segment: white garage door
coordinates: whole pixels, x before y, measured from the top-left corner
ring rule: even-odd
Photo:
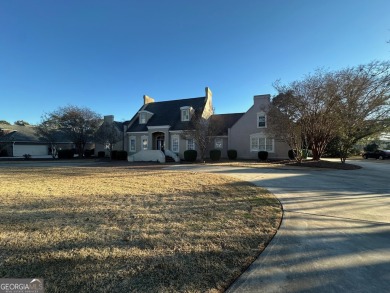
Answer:
[[[32,156],[39,156],[48,155],[48,145],[14,145],[13,156],[22,156],[25,154],[29,154]]]

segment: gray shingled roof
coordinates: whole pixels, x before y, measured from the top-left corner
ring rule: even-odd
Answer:
[[[232,127],[245,113],[233,113],[231,114],[216,114],[211,116],[211,123],[215,124],[217,129],[215,135],[221,136],[224,135],[228,135],[228,129]]]
[[[40,143],[45,142],[45,138],[39,137],[36,133],[36,127],[31,125],[22,126],[14,125],[0,124],[0,129],[5,134],[0,136],[0,142],[6,143],[13,142],[21,142],[36,143]],[[70,140],[66,138],[64,134],[60,131],[55,135],[58,137],[57,141],[64,143],[70,143]]]
[[[149,120],[146,124],[139,124],[139,120],[137,119],[138,113],[130,120],[134,122],[128,128],[127,132],[138,132],[147,131],[149,126],[156,126],[169,125],[171,126],[170,130],[182,130],[188,128],[189,122],[181,122],[181,113],[180,108],[182,107],[189,106],[196,110],[202,112],[205,106],[206,97],[199,97],[195,98],[176,100],[150,103],[140,108],[140,110],[148,111],[154,114]]]
[[[0,142],[16,142],[14,141],[23,142],[32,142],[36,143],[42,141],[36,135],[34,126],[25,125],[27,126],[12,125],[0,124],[0,128],[4,134],[5,135],[0,135]]]

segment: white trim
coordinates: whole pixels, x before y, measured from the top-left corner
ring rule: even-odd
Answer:
[[[141,110],[139,111],[138,112],[138,113],[142,113],[140,112],[149,114],[153,115],[154,113],[151,112],[146,110]]]
[[[148,130],[152,130],[164,128],[165,129],[172,127],[169,125],[163,125],[161,126],[147,126]]]
[[[148,134],[148,132],[147,131],[144,131],[140,132],[127,132],[126,134],[129,136],[135,134]]]

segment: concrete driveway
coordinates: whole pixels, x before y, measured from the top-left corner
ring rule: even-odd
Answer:
[[[275,194],[284,207],[284,217],[281,227],[267,248],[245,273],[229,288],[228,292],[390,292],[390,163],[371,160],[353,162],[362,166],[362,169],[352,171],[296,168],[252,169],[225,167],[194,167],[199,171],[218,173],[234,176],[266,188]]]

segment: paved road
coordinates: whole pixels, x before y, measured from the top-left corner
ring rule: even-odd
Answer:
[[[225,167],[197,167],[198,171],[226,174],[247,180],[268,189],[278,197],[284,207],[284,219],[278,232],[267,248],[245,273],[231,287],[227,292],[386,292],[390,292],[390,163],[373,160],[355,162],[364,168],[352,171],[332,170],[282,169],[248,169]]]

